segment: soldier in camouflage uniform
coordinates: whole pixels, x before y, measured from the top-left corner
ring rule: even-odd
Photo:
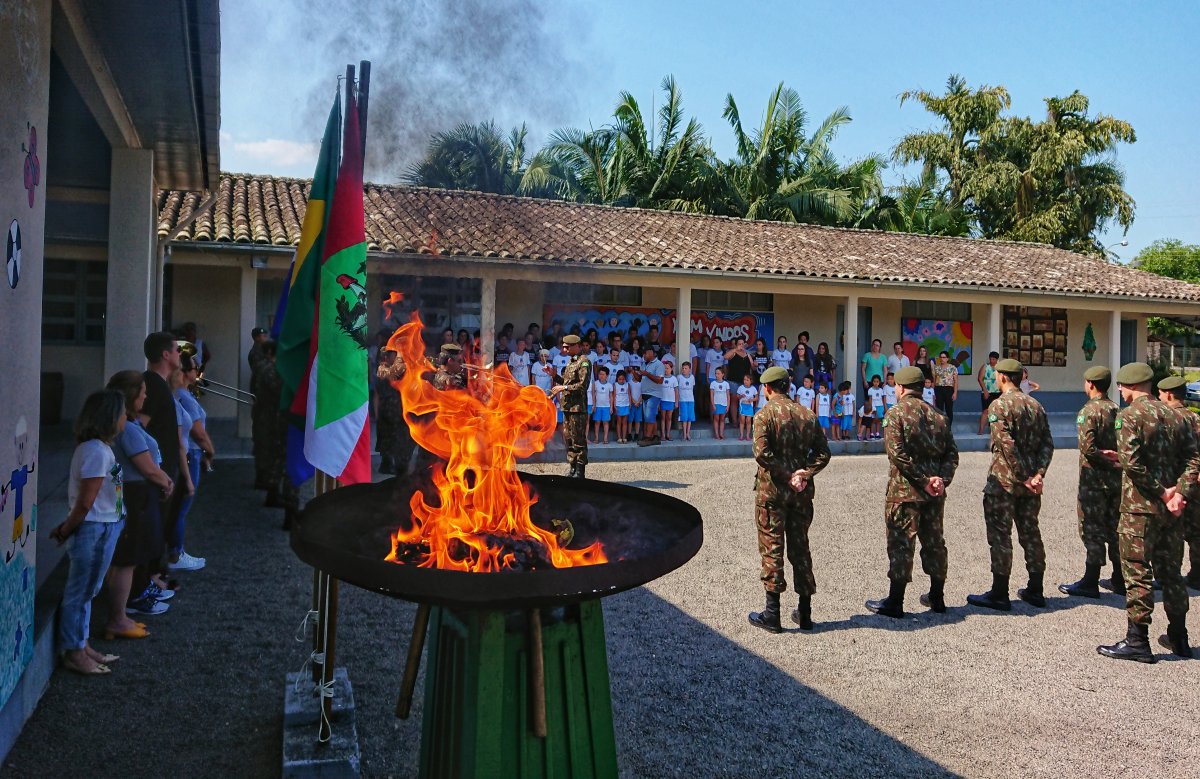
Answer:
[[[462,361],[461,346],[455,343],[448,343],[441,346],[438,357],[438,366],[432,381],[433,385],[439,390],[456,389],[467,389],[467,375]]]
[[[996,368],[1001,395],[989,408],[992,463],[984,491],[983,506],[988,541],[991,553],[992,589],[986,593],[968,596],[968,604],[1003,611],[1011,611],[1008,587],[1012,564],[1012,528],[1015,523],[1020,543],[1024,550],[1029,579],[1026,587],[1018,590],[1018,597],[1037,608],[1045,607],[1043,579],[1046,562],[1038,521],[1044,476],[1053,455],[1053,443],[1045,412],[1040,403],[1019,390],[1023,367],[1017,360],[1005,359],[997,363]]]
[[[1178,484],[1186,469],[1196,473],[1197,444],[1190,425],[1175,411],[1150,395],[1153,370],[1143,362],[1123,365],[1116,378],[1127,407],[1121,410],[1115,423],[1122,474],[1120,514],[1118,530],[1123,570],[1127,588],[1126,603],[1128,622],[1126,638],[1113,645],[1097,647],[1097,652],[1107,657],[1150,663],[1156,662],[1147,638],[1154,606],[1152,575],[1156,575],[1163,585],[1163,603],[1169,622],[1165,644],[1180,656],[1191,657],[1185,622],[1189,600],[1180,570],[1182,554],[1182,502]]]
[[[590,361],[580,354],[580,338],[574,334],[563,337],[562,345],[572,358],[555,379],[556,384],[551,391],[551,397],[559,394],[563,396],[560,402],[564,417],[564,434],[567,450],[567,460],[570,467],[569,476],[583,478],[588,461],[587,440],[587,400],[592,370]]]
[[[959,461],[958,452],[946,418],[922,399],[924,375],[918,367],[903,367],[895,374],[898,402],[887,413],[882,423],[890,467],[885,503],[885,521],[889,567],[890,591],[886,599],[865,602],[870,611],[887,617],[904,618],[903,601],[907,583],[911,581],[916,541],[920,538],[922,567],[931,580],[929,591],[920,601],[937,613],[945,612],[944,587],[948,566],[947,551],[943,533],[943,512],[947,485],[951,483]]]
[[[1119,408],[1107,396],[1111,383],[1111,371],[1105,366],[1094,366],[1084,373],[1084,390],[1089,398],[1076,418],[1079,450],[1079,481],[1077,497],[1079,532],[1085,548],[1085,572],[1080,580],[1071,584],[1060,584],[1058,589],[1066,595],[1099,599],[1099,574],[1107,559],[1113,561],[1112,590],[1120,595],[1125,593],[1116,529],[1119,512],[1121,471],[1116,450],[1116,419]]]
[[[255,397],[252,406],[252,449],[255,466],[255,489],[268,489],[267,466],[269,457],[270,431],[275,409],[259,399],[255,388],[258,376],[265,360],[264,345],[268,340],[268,333],[264,328],[256,327],[251,332],[253,344],[247,356],[250,372],[250,388]]]
[[[814,476],[829,463],[830,451],[815,414],[809,409],[791,401],[787,394],[789,379],[785,369],[771,366],[760,377],[762,390],[767,394],[767,405],[756,413],[753,423],[753,453],[758,466],[755,483],[758,544],[762,562],[761,576],[766,592],[766,605],[763,611],[749,614],[749,623],[773,633],[780,633],[780,595],[786,588],[783,561],[785,551],[793,572],[793,583],[800,600],[791,619],[805,630],[812,629],[811,598],[816,589],[807,534],[813,517]]]
[[[1190,569],[1186,579],[1187,586],[1200,590],[1200,501],[1189,497],[1183,516],[1184,524],[1184,538],[1189,548]],[[1186,381],[1181,377],[1173,376],[1162,380],[1158,386],[1160,399],[1172,408],[1178,411],[1191,427],[1200,442],[1200,416],[1187,408],[1184,404],[1186,389]]]
[[[413,442],[404,418],[400,391],[393,385],[404,375],[405,365],[394,350],[386,349],[381,352],[376,379],[377,412],[376,431],[376,450],[381,454],[380,473],[393,474],[401,471],[406,472],[413,447]]]
[[[276,367],[276,344],[272,340],[263,344],[262,356],[254,390],[257,399],[262,398],[274,412],[266,424],[267,441],[264,477],[267,483],[267,497],[264,506],[285,509],[284,529],[289,529],[298,509],[298,493],[287,474],[287,453],[288,421],[286,414],[279,409],[283,381]]]

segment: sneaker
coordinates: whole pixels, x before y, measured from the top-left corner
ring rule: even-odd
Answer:
[[[126,609],[126,614],[147,615],[156,615],[164,613],[169,610],[169,605],[147,596],[144,596],[128,603]]]
[[[173,571],[192,571],[199,570],[205,567],[206,563],[205,558],[196,557],[192,556],[185,551],[182,551],[177,561],[173,563],[168,563],[167,568]]]
[[[142,597],[148,597],[160,602],[169,600],[175,596],[175,591],[161,588],[156,584],[151,583],[147,588]]]

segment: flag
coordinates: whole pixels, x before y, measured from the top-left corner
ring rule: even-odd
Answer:
[[[311,464],[345,484],[371,481],[368,413],[366,251],[363,193],[363,161],[356,99],[348,96],[343,136],[343,154],[327,222],[317,297],[313,357],[309,370],[306,402],[304,456]]]
[[[328,205],[331,200],[339,166],[341,110],[339,93],[329,114],[307,203],[300,239],[278,307],[272,334],[277,343],[276,367],[282,379],[281,408],[290,418],[287,451],[287,473],[294,484],[301,484],[313,476],[313,467],[304,457],[303,450],[307,379],[312,356],[317,291],[328,220]]]

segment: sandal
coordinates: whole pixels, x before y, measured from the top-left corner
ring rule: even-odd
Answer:
[[[106,630],[104,634],[104,640],[110,641],[116,639],[140,639],[145,638],[150,635],[143,623],[135,623],[135,627],[125,630]]]
[[[104,675],[111,674],[111,669],[105,664],[98,663],[93,667],[89,669],[79,665],[67,659],[65,655],[61,658],[61,665],[68,670],[81,675]]]

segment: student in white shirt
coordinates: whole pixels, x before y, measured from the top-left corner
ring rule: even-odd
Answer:
[[[641,426],[644,421],[641,387],[641,382],[636,377],[632,366],[627,372],[627,376],[630,386],[630,429],[627,438],[628,442],[636,442],[641,435]]]
[[[872,375],[871,383],[867,390],[868,400],[866,404],[870,411],[870,415],[872,420],[870,428],[869,438],[876,439],[881,438],[879,423],[885,412],[885,393],[879,375]]]
[[[659,389],[660,395],[660,435],[663,440],[671,440],[670,433],[673,423],[674,412],[678,402],[678,379],[674,375],[674,362],[664,362],[664,375]]]
[[[514,379],[523,386],[528,386],[531,382],[530,372],[531,362],[531,356],[526,350],[526,341],[522,338],[517,340],[516,350],[511,353],[508,358],[509,369]]]
[[[813,388],[813,380],[811,375],[805,375],[802,380],[802,387],[797,391],[795,400],[801,405],[815,412],[815,404],[816,392]]]
[[[682,374],[677,378],[678,386],[678,400],[679,418],[682,428],[683,440],[690,441],[690,436],[692,423],[696,421],[695,400],[695,394],[696,380],[692,373],[692,366],[691,362],[686,362],[681,366]]]
[[[829,385],[822,381],[818,388],[815,401],[815,408],[818,418],[819,423],[825,433],[827,438],[831,437],[832,396],[829,391]]]
[[[600,436],[603,427],[604,438],[603,443],[607,445],[614,401],[613,394],[613,383],[608,380],[609,372],[607,367],[603,366],[598,369],[597,380],[591,383],[591,387],[594,427],[594,443],[601,443]]]
[[[724,440],[724,431],[730,398],[730,385],[724,378],[724,370],[721,366],[715,369],[714,377],[709,386],[712,411],[713,437],[719,440]]]
[[[922,399],[931,406],[935,405],[935,394],[933,380],[929,378],[926,378],[922,392]]]
[[[712,339],[712,345],[708,352],[704,358],[705,369],[710,383],[716,380],[716,370],[723,367],[725,364],[724,352],[721,339],[714,336]]]
[[[753,384],[753,377],[748,373],[743,380],[743,385],[737,388],[737,393],[739,400],[739,440],[750,440],[750,436],[758,391]]]
[[[549,362],[550,351],[542,348],[538,353],[538,361],[532,365],[530,371],[533,383],[549,395],[551,389],[553,384],[553,367]]]
[[[857,417],[856,412],[857,408],[855,396],[852,391],[852,383],[844,380],[839,386],[839,391],[835,411],[839,416],[840,422],[835,432],[835,440],[850,440],[855,434],[855,430]]]
[[[627,372],[618,369],[613,387],[613,409],[616,417],[617,443],[627,443],[629,434],[630,413],[632,402],[631,384],[628,380]]]
[[[770,357],[772,366],[780,367],[786,370],[790,369],[791,359],[791,353],[787,346],[787,338],[781,335],[777,340],[777,344],[776,349],[772,351]]]
[[[896,405],[898,399],[895,381],[895,374],[889,371],[887,380],[883,388],[884,392],[884,398],[885,406],[884,415],[891,408]]]

